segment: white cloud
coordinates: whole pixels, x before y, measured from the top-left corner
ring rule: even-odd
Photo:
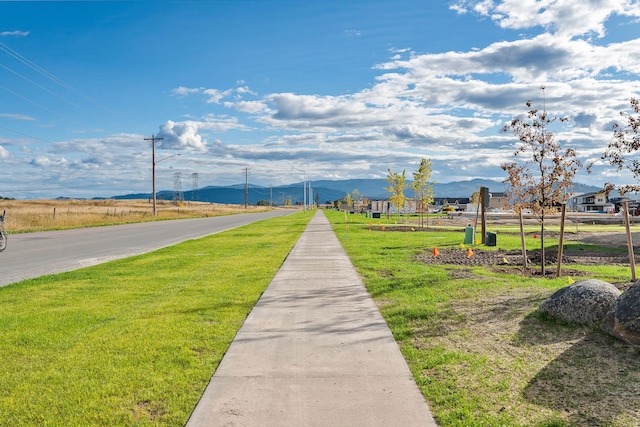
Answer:
[[[44,156],[36,156],[30,163],[31,165],[36,166],[42,168],[54,168],[60,171],[66,167],[69,163],[64,157],[58,158],[52,158]]]
[[[14,31],[8,31],[0,32],[0,36],[6,37],[7,36],[24,37],[29,35],[31,33],[28,31],[22,31],[16,30]]]
[[[199,152],[203,152],[207,151],[207,145],[206,141],[201,134],[201,131],[224,132],[230,130],[243,130],[247,128],[238,122],[237,118],[213,116],[201,121],[193,120],[175,122],[170,120],[166,122],[160,127],[160,131],[157,136],[163,138],[160,144],[161,148],[170,149],[183,150]]]
[[[31,116],[29,116],[21,114],[17,114],[3,113],[4,114],[0,114],[0,117],[4,117],[15,120],[29,121],[33,121],[36,119]]]
[[[585,35],[592,33],[600,37],[605,35],[605,22],[614,14],[623,16],[640,17],[640,6],[636,0],[504,0],[500,1],[482,0],[459,0],[450,7],[459,13],[473,12],[490,18],[503,28],[520,30],[540,26],[553,33],[561,36],[570,37]]]
[[[9,151],[2,146],[0,144],[0,159],[8,159],[10,156]]]
[[[268,111],[268,106],[265,102],[261,101],[237,101],[235,102],[226,102],[223,104],[227,107],[236,109],[238,111],[247,113],[251,114],[255,114]]]
[[[640,63],[636,60],[634,55],[640,47],[640,39],[611,44],[603,47],[593,45],[583,40],[572,40],[547,34],[542,34],[530,39],[496,42],[480,50],[469,52],[449,52],[437,54],[414,55],[408,60],[401,59],[377,65],[378,69],[389,71],[393,70],[408,69],[404,74],[391,73],[381,76],[379,80],[405,79],[405,85],[409,83],[422,84],[434,78],[447,76],[458,77],[477,76],[491,81],[491,74],[498,73],[507,75],[512,82],[533,82],[562,81],[603,74],[609,71],[636,73],[640,72]]]
[[[207,103],[211,103],[218,104],[224,98],[230,95],[233,91],[230,89],[224,91],[220,91],[216,89],[206,89],[202,91],[204,92],[203,93],[208,96]]]
[[[162,148],[171,149],[189,149],[199,151],[206,151],[206,143],[198,133],[199,127],[199,122],[190,121],[176,122],[169,120],[161,126],[158,136],[164,139],[161,143]]]
[[[253,95],[258,95],[247,86],[240,86],[236,88],[236,92],[240,95],[248,94]]]
[[[171,92],[173,95],[186,96],[188,95],[202,92],[205,89],[201,88],[189,88],[182,86],[179,87],[174,89]]]

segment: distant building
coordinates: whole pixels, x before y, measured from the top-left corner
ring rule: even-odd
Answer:
[[[587,193],[575,196],[570,199],[571,208],[577,212],[606,213],[615,213],[615,204],[609,201],[607,195],[603,190],[598,192]]]
[[[415,214],[417,211],[418,202],[411,200],[407,200],[404,205],[402,209],[398,212],[397,208],[392,204],[388,201],[384,200],[380,200],[376,201],[371,201],[370,206],[370,211],[374,218],[380,217],[380,215],[395,214]]]
[[[609,199],[610,203],[614,204],[616,213],[623,210],[624,203],[626,202],[628,210],[631,215],[636,216],[640,215],[640,200],[633,200],[625,196],[626,197],[618,197]]]
[[[488,209],[504,210],[509,207],[509,198],[507,193],[503,192],[490,192],[490,197]]]
[[[433,203],[434,207],[439,210],[447,206],[453,206],[456,211],[465,210],[467,205],[471,200],[468,198],[455,198],[439,197],[435,197]]]
[[[509,209],[509,197],[508,193],[504,192],[489,192],[489,203],[486,207],[487,210],[505,210]],[[479,211],[480,207],[475,204],[470,202],[467,206],[467,211]]]

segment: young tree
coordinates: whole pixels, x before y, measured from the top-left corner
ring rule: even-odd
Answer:
[[[640,148],[640,100],[637,98],[631,98],[630,102],[633,113],[628,113],[621,111],[620,114],[623,118],[623,123],[614,122],[613,129],[614,136],[612,141],[602,155],[601,158],[619,170],[625,169],[631,172],[636,181],[640,180],[640,161],[637,157],[637,153]],[[640,185],[636,184],[629,184],[619,188],[620,193],[624,194],[635,191],[640,191]],[[605,190],[610,191],[614,188],[612,184],[607,184]]]
[[[352,197],[350,193],[347,193],[344,199],[346,207],[346,209],[348,209],[353,206],[353,201]]]
[[[352,203],[354,206],[354,211],[355,209],[355,205],[360,203],[362,199],[362,195],[360,193],[358,189],[354,189],[349,195],[352,201]]]
[[[417,171],[413,173],[414,181],[410,184],[416,196],[417,200],[419,200],[422,206],[422,209],[420,213],[420,227],[424,225],[423,221],[424,209],[427,208],[427,228],[428,226],[428,205],[434,201],[433,186],[434,182],[428,182],[432,171],[432,166],[431,161],[425,158],[422,158],[420,165]]]
[[[621,110],[620,115],[624,118],[623,123],[615,122],[613,126],[613,131],[614,135],[613,139],[601,157],[611,165],[617,168],[618,171],[626,169],[632,173],[636,183],[624,185],[619,187],[620,194],[623,195],[629,192],[635,192],[640,191],[640,185],[637,184],[640,179],[640,161],[637,157],[637,153],[640,148],[640,100],[637,98],[631,98],[630,102],[633,113],[627,113]],[[635,261],[632,238],[629,226],[628,209],[628,205],[625,201],[623,205],[623,209],[627,232],[627,241],[632,280],[636,280]],[[608,195],[616,186],[611,183],[606,183],[604,190]]]
[[[406,172],[407,171],[403,170],[402,174],[397,173],[392,171],[388,168],[388,175],[386,180],[390,185],[389,187],[385,187],[385,191],[390,193],[389,201],[396,209],[399,214],[406,203],[406,198],[403,191],[407,188],[406,179]]]
[[[570,148],[563,150],[548,127],[557,120],[564,122],[566,118],[549,117],[545,107],[543,110],[531,109],[533,101],[529,100],[526,104],[530,109],[524,119],[516,118],[503,127],[503,131],[513,133],[520,141],[513,155],[525,159],[522,163],[510,162],[500,165],[508,174],[507,180],[511,185],[512,201],[516,209],[528,208],[535,214],[541,225],[541,274],[545,275],[545,248],[544,243],[545,217],[554,211],[556,206],[565,202],[568,198],[567,190],[573,186],[573,179],[577,171],[581,167],[581,163],[576,157],[575,150]],[[544,86],[542,86],[543,95],[544,97]]]

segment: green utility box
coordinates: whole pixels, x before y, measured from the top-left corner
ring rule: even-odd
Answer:
[[[469,225],[465,228],[465,232],[464,243],[465,244],[473,245],[475,242],[475,228]]]
[[[487,232],[486,235],[486,246],[496,246],[497,234],[494,232]]]

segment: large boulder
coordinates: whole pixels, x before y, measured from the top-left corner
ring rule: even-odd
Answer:
[[[601,325],[604,318],[607,314],[615,300],[621,295],[621,291],[611,284],[606,282],[594,279],[589,279],[576,282],[557,291],[540,305],[540,310],[555,319],[567,322],[591,326]]]
[[[633,345],[640,345],[640,281],[638,281],[630,287],[612,304],[611,308],[605,317],[602,326],[603,330],[613,336]]]

